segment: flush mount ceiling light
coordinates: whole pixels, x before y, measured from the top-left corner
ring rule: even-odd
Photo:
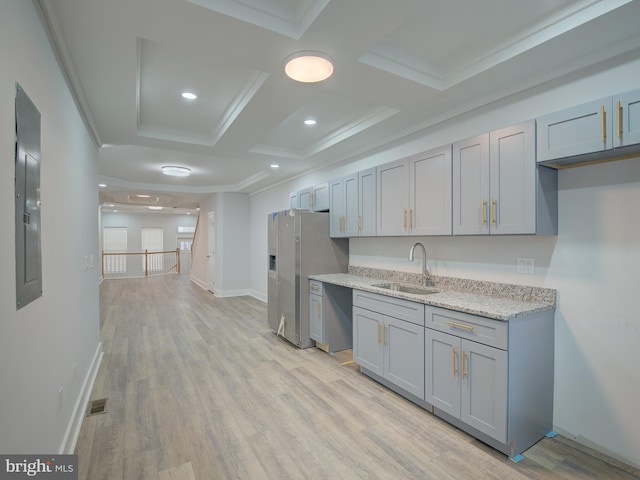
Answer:
[[[180,95],[184,98],[188,100],[193,100],[197,98],[197,95],[191,92],[184,92]]]
[[[165,175],[183,177],[189,176],[192,170],[186,167],[176,166],[162,166],[162,173]]]
[[[271,163],[270,168],[275,169],[279,168],[279,164],[272,164]]]
[[[285,59],[285,73],[294,80],[306,83],[312,83],[324,80],[331,76],[333,72],[333,65],[330,58],[326,55],[320,52],[310,51],[303,51],[292,54]]]
[[[316,125],[317,121],[313,119],[306,119],[305,121],[304,119],[304,124],[310,126]]]

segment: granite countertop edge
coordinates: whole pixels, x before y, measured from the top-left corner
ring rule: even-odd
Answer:
[[[491,295],[480,293],[444,289],[438,284],[434,287],[439,293],[423,295],[394,291],[377,287],[374,285],[387,281],[382,279],[344,273],[328,274],[310,275],[309,279],[346,287],[361,290],[434,306],[503,321],[508,321],[514,318],[555,309],[555,303],[547,301],[526,301],[495,295]]]

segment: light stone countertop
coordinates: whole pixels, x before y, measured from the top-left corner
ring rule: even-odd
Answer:
[[[484,285],[488,284],[499,286],[490,289],[491,294],[480,292],[473,288],[469,291],[450,290],[451,282],[439,282],[437,276],[435,288],[439,293],[423,295],[394,291],[374,286],[376,284],[390,282],[416,286],[414,282],[399,282],[384,277],[378,278],[343,273],[333,274],[310,275],[309,279],[346,287],[408,300],[420,303],[504,321],[528,314],[555,309],[555,291],[548,289],[537,289],[533,287],[524,287],[542,291],[541,299],[537,299],[536,295],[531,295],[537,300],[510,298],[511,286],[516,289],[520,287],[503,284],[491,284],[487,282],[476,282]],[[504,296],[500,295],[500,286],[505,292]]]

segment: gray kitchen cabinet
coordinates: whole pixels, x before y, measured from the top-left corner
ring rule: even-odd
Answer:
[[[315,185],[311,188],[311,211],[328,211],[330,206],[329,203],[329,182],[324,182],[319,184]]]
[[[345,231],[346,216],[345,205],[345,177],[331,180],[329,183],[330,217],[330,236],[334,238],[339,237],[345,237]]]
[[[414,155],[408,158],[377,167],[378,214],[377,235],[381,236],[400,235],[452,235],[451,222],[452,195],[451,184],[451,144]]]
[[[358,236],[376,236],[376,225],[377,221],[376,212],[377,205],[376,201],[377,193],[377,174],[375,167],[358,172],[358,215],[357,222]],[[347,201],[347,215],[350,216],[349,212],[351,210],[349,201]]]
[[[453,235],[489,234],[489,221],[487,216],[490,191],[489,183],[490,179],[489,174],[489,135],[485,134],[453,143]]]
[[[636,144],[640,144],[640,90],[633,91],[624,93],[613,97],[615,118],[613,128],[614,126],[613,144],[614,148],[629,146]]]
[[[330,236],[336,237],[374,236],[376,230],[375,225],[376,219],[375,215],[376,207],[376,169],[373,168],[332,180],[329,184],[330,194]]]
[[[309,302],[310,338],[318,343],[325,345],[327,352],[331,354],[343,350],[352,348],[352,338],[353,330],[351,318],[352,308],[352,296],[351,289],[331,284],[327,284],[314,280],[309,280]]]
[[[405,159],[377,166],[377,236],[396,236],[409,235],[409,224],[407,217],[410,198],[409,193],[409,159]]]
[[[499,441],[504,442],[506,438],[506,384],[507,352],[435,330],[425,329],[426,356],[425,365],[425,399],[428,403]]]
[[[552,431],[554,374],[554,311],[545,311],[501,321],[427,305],[425,312],[425,402],[433,407],[432,412],[513,458],[518,455]]]
[[[291,192],[289,195],[289,208],[292,209],[298,209],[299,205],[298,192]]]
[[[557,173],[550,169],[537,166],[535,158],[535,125],[532,120],[458,142],[453,147],[453,233],[457,235],[473,235],[484,234],[499,235],[522,234],[557,234]]]
[[[304,189],[297,192],[293,192],[289,194],[290,202],[290,208],[295,209],[299,209],[313,211],[329,211],[329,201],[330,189],[329,182],[324,182]]]
[[[362,372],[378,380],[382,380],[423,401],[424,398],[424,305],[382,295],[354,290],[353,295],[353,359],[361,368]]]
[[[613,159],[623,156],[637,154],[640,150],[640,89],[603,98],[542,116],[537,119],[537,162],[556,168]]]
[[[612,104],[611,96],[545,115],[537,119],[537,162],[602,151],[613,148],[612,135],[611,136]]]

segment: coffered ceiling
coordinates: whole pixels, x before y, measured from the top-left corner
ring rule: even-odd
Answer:
[[[151,193],[157,205],[190,209],[214,192],[234,191],[251,193],[330,164],[349,161],[443,120],[549,80],[597,64],[617,55],[640,55],[640,0],[617,0],[179,0],[37,0],[85,120],[101,148],[99,158],[100,180],[108,185],[100,190],[101,203],[139,206],[138,193]],[[319,84],[299,84],[285,76],[282,63],[287,56],[301,50],[318,50],[333,58],[335,75]],[[161,174],[162,165],[180,165],[192,169],[191,177],[168,177]],[[180,96],[185,90],[198,94],[197,100],[185,100]],[[317,125],[307,126],[302,121],[313,117]]]

